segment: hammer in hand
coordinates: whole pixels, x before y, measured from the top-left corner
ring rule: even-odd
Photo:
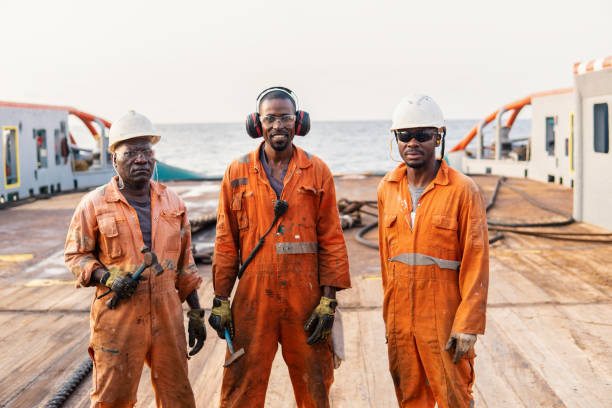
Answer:
[[[151,267],[152,271],[157,275],[160,275],[164,270],[162,266],[159,263],[156,255],[145,246],[140,250],[144,255],[144,259],[143,264],[141,264],[134,274],[129,278],[133,281],[137,281],[146,268]],[[107,306],[111,309],[115,308],[120,298],[116,293],[112,299],[107,302]],[[100,298],[110,293],[110,289],[109,291],[100,297]]]

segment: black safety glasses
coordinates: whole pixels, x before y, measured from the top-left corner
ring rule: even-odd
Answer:
[[[395,135],[400,142],[405,143],[409,142],[414,137],[419,143],[423,143],[431,140],[440,133],[434,129],[421,129],[419,130],[404,130],[394,131]]]

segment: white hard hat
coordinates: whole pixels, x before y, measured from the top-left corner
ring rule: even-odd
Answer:
[[[155,144],[159,141],[161,137],[159,133],[154,127],[151,121],[143,115],[142,115],[132,110],[125,115],[113,123],[109,131],[109,151],[114,153],[115,145],[118,143],[130,139],[141,137],[150,137],[151,144]]]
[[[421,94],[412,94],[402,99],[393,112],[392,120],[391,131],[402,129],[428,127],[440,128],[444,127],[444,120],[442,112],[437,103],[431,97]]]

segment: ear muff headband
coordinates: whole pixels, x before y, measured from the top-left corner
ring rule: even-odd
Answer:
[[[287,88],[283,87],[272,87],[266,89],[259,94],[256,101],[256,113],[260,113],[259,109],[261,100],[268,94],[275,91],[279,91],[285,93],[291,98],[294,103],[297,112],[299,109],[299,102],[297,96],[294,92]]]

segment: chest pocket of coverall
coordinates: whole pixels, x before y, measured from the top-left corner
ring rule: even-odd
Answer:
[[[182,226],[182,216],[184,212],[183,210],[162,210],[160,219],[163,225],[160,225],[158,230],[165,244],[165,247],[168,252],[177,252],[180,248],[181,238],[180,234]]]
[[[245,206],[243,202],[245,194],[244,189],[243,191],[235,192],[232,197],[231,210],[236,212],[236,218],[238,225],[239,230],[243,230],[248,228],[249,224],[248,215]]]
[[[119,232],[115,218],[111,216],[103,217],[98,219],[99,230],[101,234],[101,246],[102,251],[112,258],[117,258],[121,256],[122,252],[119,240]]]
[[[435,228],[432,232],[433,236],[430,237],[432,243],[435,248],[443,250],[445,253],[440,255],[446,256],[449,255],[448,252],[455,254],[457,250],[458,240],[458,222],[456,217],[437,214],[439,215],[433,214],[432,223]]]
[[[397,215],[385,215],[384,220],[385,233],[387,241],[389,248],[396,248],[397,240],[398,235],[396,225]]]
[[[300,186],[298,189],[298,214],[297,218],[299,227],[299,235],[303,241],[312,242],[317,242],[316,229],[316,220],[318,217],[318,213],[322,190],[318,189],[314,186]]]

